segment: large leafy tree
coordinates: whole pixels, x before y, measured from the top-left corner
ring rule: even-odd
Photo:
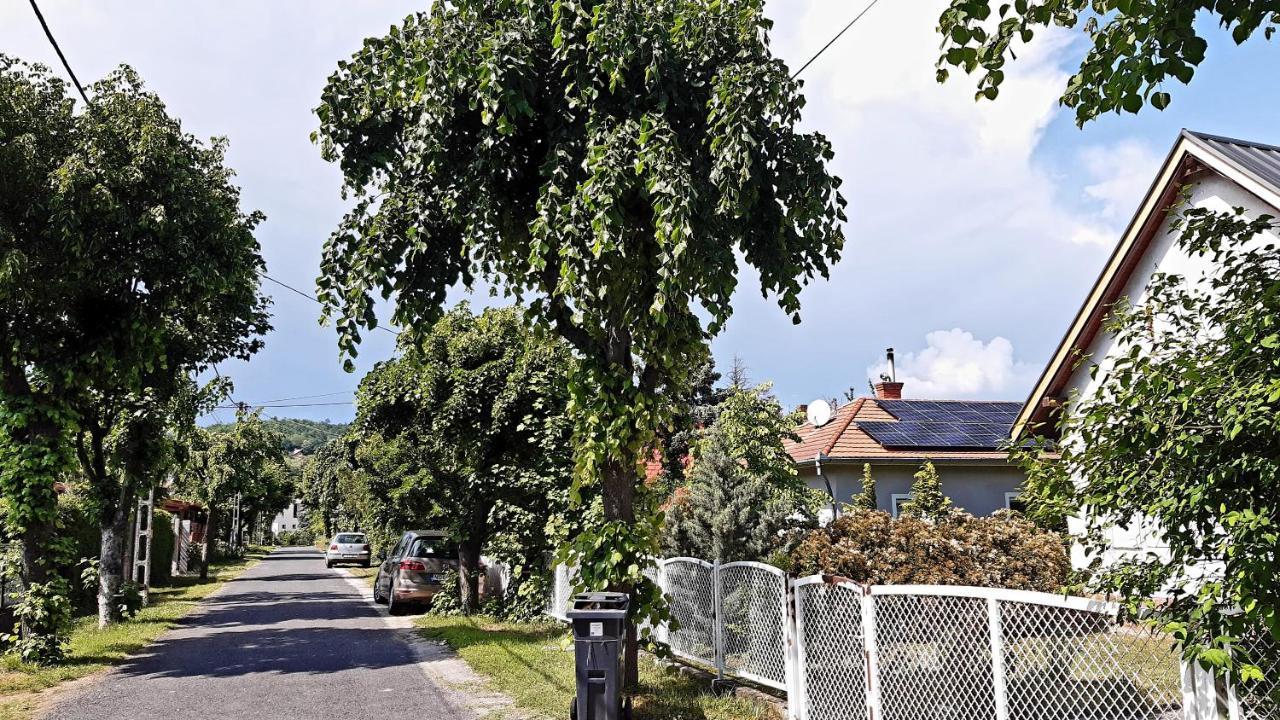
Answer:
[[[952,0],[939,19],[938,29],[943,38],[938,74],[940,82],[948,77],[947,65],[980,76],[976,98],[996,99],[1009,61],[1015,59],[1019,47],[1054,28],[1080,29],[1092,44],[1061,96],[1061,103],[1075,109],[1077,123],[1081,125],[1107,112],[1139,112],[1146,104],[1161,110],[1172,102],[1168,87],[1172,79],[1187,85],[1206,55],[1208,43],[1203,34],[1205,16],[1211,17],[1239,45],[1260,32],[1269,41],[1280,25],[1280,3],[1271,0],[974,0]]]
[[[404,520],[447,528],[458,543],[463,610],[475,611],[481,552],[497,533],[523,531],[522,554],[513,564],[532,572],[538,570],[540,550],[546,548],[545,527],[551,513],[565,504],[572,470],[566,374],[572,364],[566,345],[553,339],[539,339],[525,327],[519,309],[490,309],[476,317],[465,303],[443,317],[417,346],[404,347],[403,356],[377,365],[360,384],[355,429],[360,436],[377,436],[356,455],[375,473],[391,467],[401,486],[392,493],[419,499],[405,508],[423,513]]]
[[[1065,506],[1077,508],[1084,526],[1080,540],[1091,557],[1106,557],[1113,527],[1141,527],[1167,548],[1167,555],[1152,553],[1097,567],[1096,589],[1130,598],[1131,607],[1177,636],[1189,658],[1233,669],[1245,680],[1259,677],[1259,665],[1280,666],[1280,577],[1275,573],[1280,544],[1280,354],[1280,249],[1274,240],[1280,226],[1272,217],[1189,209],[1174,218],[1181,249],[1206,261],[1207,277],[1157,274],[1140,304],[1117,304],[1107,322],[1120,350],[1095,369],[1099,389],[1089,396],[1074,399],[1059,421],[1061,461],[1041,457],[1040,467],[1029,479],[1033,509],[1058,522]]]
[[[728,321],[740,258],[757,271],[762,293],[775,294],[783,310],[796,316],[803,282],[826,272],[842,251],[843,200],[826,166],[832,151],[823,135],[798,131],[803,101],[786,65],[772,55],[761,0],[679,0],[657,4],[624,0],[464,0],[438,3],[366,45],[332,75],[322,96],[317,137],[325,157],[339,162],[356,205],[325,245],[318,291],[349,355],[375,319],[374,295],[397,296],[393,320],[412,331],[438,315],[450,287],[482,280],[528,302],[528,318],[566,340],[579,357],[571,383],[578,483],[600,486],[604,521],[578,535],[572,549],[586,585],[633,591],[633,609],[657,608],[658,592],[641,571],[656,549],[656,522],[637,523],[638,460],[670,415],[668,398],[680,397],[708,356],[707,343]],[[628,675],[633,681],[635,642],[629,642]]]
[[[267,328],[256,273],[261,265],[253,230],[262,217],[240,211],[238,192],[223,161],[225,142],[201,143],[185,133],[132,71],[125,67],[92,86],[92,105],[78,112],[64,85],[43,68],[0,56],[0,330],[5,349],[0,355],[0,488],[7,502],[9,527],[22,537],[28,600],[50,594],[54,499],[53,482],[74,466],[73,439],[80,427],[97,424],[91,412],[129,396],[150,403],[184,373],[229,357],[247,357],[258,345],[251,337]],[[56,627],[25,626],[28,639],[54,634],[46,656],[57,655]],[[27,619],[44,617],[55,626],[58,613],[29,613]]]

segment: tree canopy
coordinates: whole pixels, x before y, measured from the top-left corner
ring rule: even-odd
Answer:
[[[1142,302],[1114,306],[1106,324],[1120,351],[1109,356],[1104,370],[1094,362],[1097,392],[1073,399],[1059,422],[1061,460],[1042,459],[1040,470],[1029,477],[1033,497],[1054,520],[1073,507],[1085,523],[1081,543],[1096,563],[1095,588],[1129,598],[1130,607],[1177,636],[1187,656],[1222,667],[1234,664],[1241,678],[1257,679],[1259,661],[1276,662],[1275,648],[1280,648],[1280,581],[1275,571],[1280,548],[1280,454],[1280,411],[1280,250],[1275,239],[1280,227],[1275,218],[1192,208],[1172,218],[1181,250],[1206,261],[1207,277],[1156,274]],[[1168,550],[1109,561],[1113,528],[1138,528]]]
[[[1280,5],[1273,0],[1194,0],[1174,2],[1163,0],[952,0],[939,19],[938,29],[944,40],[938,64],[938,81],[947,80],[950,66],[971,74],[980,73],[976,98],[996,99],[1003,81],[1007,62],[1016,58],[1017,45],[1031,43],[1037,34],[1047,34],[1051,28],[1081,29],[1092,44],[1061,96],[1062,104],[1075,109],[1079,126],[1107,112],[1137,113],[1147,104],[1161,111],[1173,101],[1166,82],[1174,80],[1187,85],[1205,56],[1209,45],[1197,23],[1200,16],[1208,15],[1240,45],[1260,32],[1269,41],[1280,24]]]
[[[316,138],[325,157],[339,163],[355,206],[325,244],[318,290],[345,354],[354,354],[362,330],[375,325],[374,295],[395,296],[394,322],[414,333],[440,314],[449,287],[483,282],[526,302],[530,320],[562,337],[579,355],[570,387],[579,485],[601,484],[604,525],[579,533],[573,547],[586,585],[649,589],[634,596],[632,607],[642,614],[659,598],[641,570],[657,549],[654,522],[637,522],[638,460],[670,415],[669,397],[681,397],[708,356],[707,342],[729,320],[740,258],[757,271],[761,289],[797,320],[803,283],[827,272],[843,248],[844,201],[826,165],[833,155],[826,137],[797,129],[804,102],[786,64],[772,55],[761,0],[679,0],[659,4],[616,0],[459,0],[410,17],[339,65],[322,94]]]

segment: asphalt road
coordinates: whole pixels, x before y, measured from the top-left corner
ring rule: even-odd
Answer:
[[[61,698],[44,716],[48,718],[98,720],[113,718],[237,719],[276,718],[348,719],[353,718],[403,718],[453,720],[472,717],[472,713],[461,708],[425,674],[404,632],[387,622],[384,608],[372,605],[355,586],[334,571],[326,569],[321,554],[311,549],[281,549],[204,601],[203,607],[127,663]]]

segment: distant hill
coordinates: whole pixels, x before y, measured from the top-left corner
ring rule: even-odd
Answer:
[[[306,455],[310,455],[329,440],[340,436],[346,432],[349,424],[300,419],[271,417],[263,419],[263,424],[283,437],[282,447],[288,452],[299,450]],[[227,423],[209,425],[208,429],[216,432],[228,427]]]

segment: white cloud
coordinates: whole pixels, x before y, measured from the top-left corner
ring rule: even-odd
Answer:
[[[939,330],[926,334],[926,348],[914,352],[896,353],[896,379],[904,384],[904,397],[946,399],[969,397],[993,397],[1018,399],[1026,392],[1035,377],[1035,369],[1030,364],[1015,360],[1012,342],[1002,337],[995,337],[985,343],[971,333],[959,328]],[[874,380],[887,371],[887,361],[868,368],[868,376]]]
[[[1127,221],[1134,212],[1141,198],[1152,182],[1161,158],[1145,144],[1134,140],[1126,140],[1110,146],[1093,146],[1081,151],[1081,161],[1092,182],[1083,188],[1084,195],[1100,205],[1100,217],[1109,222],[1120,223]]]

